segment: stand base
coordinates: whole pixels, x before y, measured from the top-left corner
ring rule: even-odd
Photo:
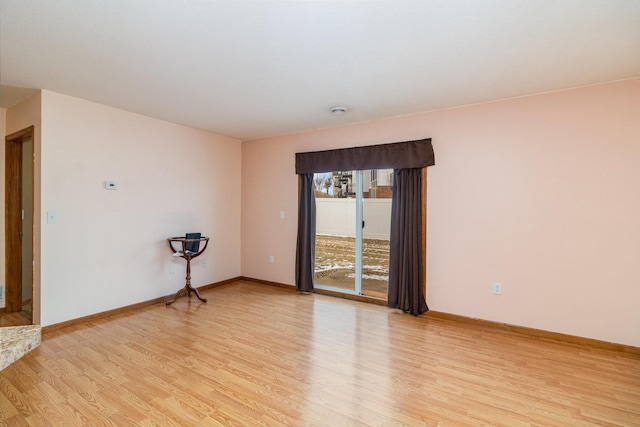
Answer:
[[[167,307],[168,306],[170,305],[178,299],[182,294],[187,293],[188,297],[192,297],[191,296],[192,291],[198,299],[202,302],[206,303],[207,299],[202,298],[199,293],[197,289],[194,288],[189,285],[186,285],[185,287],[181,289],[177,292],[172,300],[165,303]]]

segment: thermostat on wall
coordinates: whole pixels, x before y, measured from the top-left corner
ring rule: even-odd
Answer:
[[[114,181],[105,181],[105,188],[108,190],[117,190],[118,188],[118,184]]]

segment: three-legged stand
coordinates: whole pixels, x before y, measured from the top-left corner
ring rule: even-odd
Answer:
[[[191,280],[190,271],[191,273],[190,263],[191,259],[195,258],[204,252],[208,244],[209,238],[207,237],[202,237],[198,239],[188,239],[181,237],[167,238],[171,250],[175,255],[178,251],[173,246],[172,242],[180,242],[182,245],[182,250],[179,256],[185,259],[187,263],[186,266],[186,282],[184,287],[177,291],[177,292],[172,300],[165,303],[168,306],[174,302],[182,295],[186,293],[188,297],[191,297],[192,291],[199,300],[206,303],[208,300],[201,297],[197,289],[191,286]],[[185,243],[194,241],[204,241],[205,243],[204,247],[196,253],[191,253],[185,249]]]

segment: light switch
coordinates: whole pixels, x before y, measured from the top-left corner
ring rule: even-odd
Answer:
[[[57,215],[56,211],[52,210],[48,211],[47,212],[47,223],[50,224],[55,224],[57,221]]]
[[[285,217],[285,212],[286,211],[282,210],[280,212],[280,219],[284,219]]]
[[[113,181],[106,181],[105,184],[105,188],[108,190],[116,190],[118,189],[118,185],[117,182]]]

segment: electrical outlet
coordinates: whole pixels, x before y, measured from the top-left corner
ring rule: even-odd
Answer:
[[[502,293],[502,284],[498,282],[494,282],[493,285],[493,294],[497,295],[501,295]]]
[[[202,262],[202,267],[203,269],[207,267],[207,261],[205,258]]]
[[[174,273],[175,275],[176,269],[175,264],[171,263],[169,267],[169,274],[173,275]]]
[[[274,256],[270,256],[269,258],[269,262],[270,264],[274,264]]]

